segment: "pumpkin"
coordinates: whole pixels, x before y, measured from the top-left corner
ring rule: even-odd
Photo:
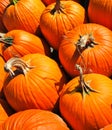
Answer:
[[[97,73],[102,74],[107,76],[111,76],[112,74],[112,31],[106,27],[102,26],[102,25],[91,23],[87,23],[78,26],[70,31],[64,35],[62,40],[60,44],[59,51],[59,58],[62,65],[68,74],[72,77],[79,75],[79,72],[73,67],[77,64],[78,64],[83,68],[84,74],[89,73]]]
[[[107,27],[112,30],[112,0],[91,0],[89,1],[88,10],[88,14],[89,22],[92,22],[103,25]]]
[[[37,33],[39,32],[39,28],[40,18],[41,14],[45,8],[45,5],[39,0],[10,0],[10,4],[7,7],[4,13],[2,19],[3,17],[3,23],[8,31],[14,30],[15,29],[19,29],[27,31],[31,33]]]
[[[5,10],[9,4],[10,3],[9,0],[0,0],[0,32],[7,32],[7,31],[3,23],[2,18],[5,11]]]
[[[112,128],[112,124],[110,124],[106,126],[105,127],[100,129],[101,130],[111,130]]]
[[[8,102],[15,111],[19,111],[28,109],[35,108],[47,110],[52,111],[57,111],[58,109],[58,105],[59,93],[66,82],[66,77],[59,66],[58,65],[56,61],[47,56],[38,53],[36,54],[28,54],[20,58],[14,57],[10,59],[5,63],[4,68],[8,74],[5,80],[4,86],[3,87],[3,91],[6,98]]]
[[[6,72],[4,70],[5,61],[4,60],[1,55],[0,58],[0,97],[3,97],[3,91],[2,91],[5,78],[6,74]]]
[[[62,118],[58,116],[58,115],[49,111],[42,110],[36,109],[29,109],[31,110],[26,110],[19,112],[16,113],[12,115],[1,125],[0,130],[26,130],[27,127],[27,130],[70,130],[67,125]]]
[[[14,114],[14,111],[13,110],[9,105],[5,99],[0,98],[0,126],[10,115]]]
[[[48,45],[44,40],[37,36],[26,31],[22,30],[12,30],[8,32],[0,38],[0,42],[2,45],[2,54],[4,58],[6,61],[12,57],[15,56],[20,57],[30,53],[40,53],[46,55],[50,55],[50,49]]]
[[[79,66],[81,65],[76,65],[77,68],[80,72],[80,76],[75,77],[73,78],[64,86],[60,95],[59,106],[61,115],[72,128],[74,130],[98,130],[111,123],[112,123],[112,80],[108,77],[104,75],[96,73],[86,74],[83,75],[83,69]]]
[[[85,21],[85,10],[79,3],[72,1],[64,1],[56,0],[56,2],[51,4],[46,7],[42,14],[40,18],[40,29],[43,35],[46,39],[50,45],[51,46],[56,50],[58,50],[62,36],[68,31],[72,29],[78,25],[84,23]]]

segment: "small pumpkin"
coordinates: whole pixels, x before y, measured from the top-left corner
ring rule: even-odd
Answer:
[[[100,24],[107,27],[111,30],[112,30],[112,0],[91,0],[89,1],[88,10],[88,14],[89,22],[91,22],[95,23]]]
[[[107,76],[111,76],[112,74],[112,31],[106,27],[98,24],[91,23],[87,23],[78,26],[65,34],[60,44],[59,51],[59,58],[62,65],[68,74],[72,77],[79,75],[79,72],[73,67],[77,64],[79,64],[83,69],[84,73],[99,73]]]
[[[39,28],[40,18],[41,14],[45,8],[45,5],[39,0],[10,0],[10,4],[7,7],[4,13],[2,19],[3,17],[3,23],[8,31],[14,30],[15,29],[19,29],[27,31],[34,34],[34,33],[38,33],[39,32]]]
[[[63,88],[61,93],[60,98],[59,104],[60,112],[62,116],[68,123],[71,126],[73,130],[98,130],[111,123],[112,123],[112,80],[108,77],[107,76],[95,73],[87,74],[83,75],[83,69],[78,65],[76,65],[80,72],[80,76],[78,76],[70,80]]]
[[[78,25],[84,23],[85,21],[85,9],[79,3],[72,1],[65,1],[55,0],[57,1],[53,3],[49,5],[48,5],[42,13],[41,17],[40,18],[40,29],[42,33],[50,45],[51,46],[56,50],[58,50],[62,36],[68,31],[71,30]]]
[[[0,130],[26,130],[27,127],[27,130],[70,130],[66,123],[65,123],[63,119],[56,114],[49,111],[42,110],[36,109],[29,109],[31,110],[26,110],[19,112],[16,113],[12,115],[0,126]]]
[[[49,45],[45,42],[44,41],[43,39],[35,35],[23,30],[12,30],[6,33],[0,38],[0,42],[2,45],[2,54],[4,58],[6,61],[12,57],[17,56],[17,57],[21,57],[27,54],[34,53],[40,53],[46,55],[50,55],[50,49]]]
[[[38,53],[36,54],[28,54],[20,58],[14,57],[8,60],[4,66],[5,69],[8,73],[3,87],[3,91],[6,98],[8,102],[15,111],[19,111],[28,109],[35,108],[47,110],[52,111],[58,110],[58,105],[59,93],[66,82],[66,77],[59,66],[58,65],[56,61],[47,56]]]

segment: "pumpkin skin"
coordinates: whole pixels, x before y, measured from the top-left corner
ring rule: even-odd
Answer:
[[[3,23],[8,31],[14,30],[15,29],[19,29],[24,30],[31,33],[38,33],[39,31],[39,26],[40,18],[41,14],[45,8],[45,5],[39,0],[11,0],[10,4],[9,5],[6,9],[3,16]],[[14,24],[11,24],[12,23]]]
[[[67,33],[65,35],[62,40],[60,44],[59,51],[59,58],[62,65],[68,74],[72,77],[79,75],[79,72],[75,69],[74,65],[79,64],[83,69],[84,73],[90,73],[94,72],[95,73],[99,73],[107,76],[111,76],[112,74],[112,35],[112,31],[105,27],[101,25],[92,23],[88,23],[80,25]]]
[[[92,22],[103,25],[107,27],[112,30],[112,0],[91,0],[89,1],[88,10],[88,14],[89,22]]]
[[[12,30],[8,32],[1,38],[0,37],[0,41],[2,45],[2,54],[4,58],[6,61],[11,58],[15,56],[20,57],[21,57],[27,54],[34,53],[40,53],[46,55],[50,55],[50,49],[48,45],[48,43],[47,45],[45,41],[44,43],[44,40],[37,36],[26,31],[22,30]],[[7,40],[7,44],[6,42]]]
[[[27,130],[70,130],[67,126],[66,124],[61,117],[60,117],[56,114],[53,113],[49,111],[47,111],[36,109],[29,109],[31,110],[27,110],[19,112],[16,113],[11,116],[1,125],[0,130],[25,130],[27,127]]]
[[[62,36],[68,31],[73,29],[75,27],[85,22],[85,10],[79,3],[72,1],[60,1],[60,3],[58,3],[59,1],[57,0],[57,2],[51,4],[46,7],[42,14],[40,18],[40,29],[42,33],[50,45],[51,46],[56,50],[58,50]]]
[[[10,115],[14,114],[14,111],[13,110],[9,105],[5,99],[0,98],[0,126]]]
[[[88,93],[84,92],[84,94],[82,91],[79,77],[76,77],[69,81],[65,86],[61,93],[60,98],[59,104],[60,110],[62,116],[74,130],[98,130],[111,123],[112,123],[112,84],[112,80],[106,76],[100,74],[92,73],[90,74],[86,74],[82,77],[84,77],[84,81],[90,85],[87,86],[89,86],[94,90],[96,90],[96,92],[92,91],[88,91]]]
[[[60,92],[63,86],[66,82],[66,78],[64,74],[59,67],[57,63],[52,59],[47,56],[38,53],[36,54],[30,54],[26,55],[23,57],[20,58],[25,61],[28,65],[32,66],[30,69],[26,67],[24,70],[25,73],[21,73],[21,70],[16,69],[15,72],[15,76],[12,77],[9,72],[6,79],[5,78],[5,83],[3,89],[4,94],[8,102],[15,111],[19,111],[28,109],[35,108],[53,111],[57,111],[58,107],[59,92]],[[9,61],[7,61],[5,69],[5,70],[9,71],[8,70],[13,63],[9,63]],[[14,61],[17,67],[17,68],[21,66],[23,64],[18,63],[18,60]],[[14,67],[11,68],[14,69]],[[19,65],[18,67],[17,64]]]
[[[99,130],[111,130],[112,128],[112,124],[110,124],[101,129]]]
[[[3,23],[2,18],[6,8],[9,4],[10,3],[9,0],[0,0],[0,32],[7,32],[7,31]]]

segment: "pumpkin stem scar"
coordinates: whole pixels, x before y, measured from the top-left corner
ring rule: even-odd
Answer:
[[[83,98],[85,95],[91,93],[89,92],[94,92],[98,93],[99,92],[91,88],[89,84],[91,82],[89,81],[85,82],[84,80],[82,68],[81,69],[80,65],[76,64],[76,69],[79,70],[80,74],[80,81],[79,79],[80,85],[78,86],[80,86],[82,90],[82,94]]]
[[[25,62],[25,61],[20,58],[16,57],[14,57],[10,59],[5,63],[4,68],[4,69],[6,72],[10,72],[9,73],[13,78],[15,75],[15,74],[12,68],[15,67],[19,70],[21,71],[21,69],[24,75],[31,69],[35,67],[33,66],[31,66]]]

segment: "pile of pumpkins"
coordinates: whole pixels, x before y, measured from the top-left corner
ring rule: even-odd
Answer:
[[[0,130],[74,130],[112,130],[112,0],[0,0]]]

